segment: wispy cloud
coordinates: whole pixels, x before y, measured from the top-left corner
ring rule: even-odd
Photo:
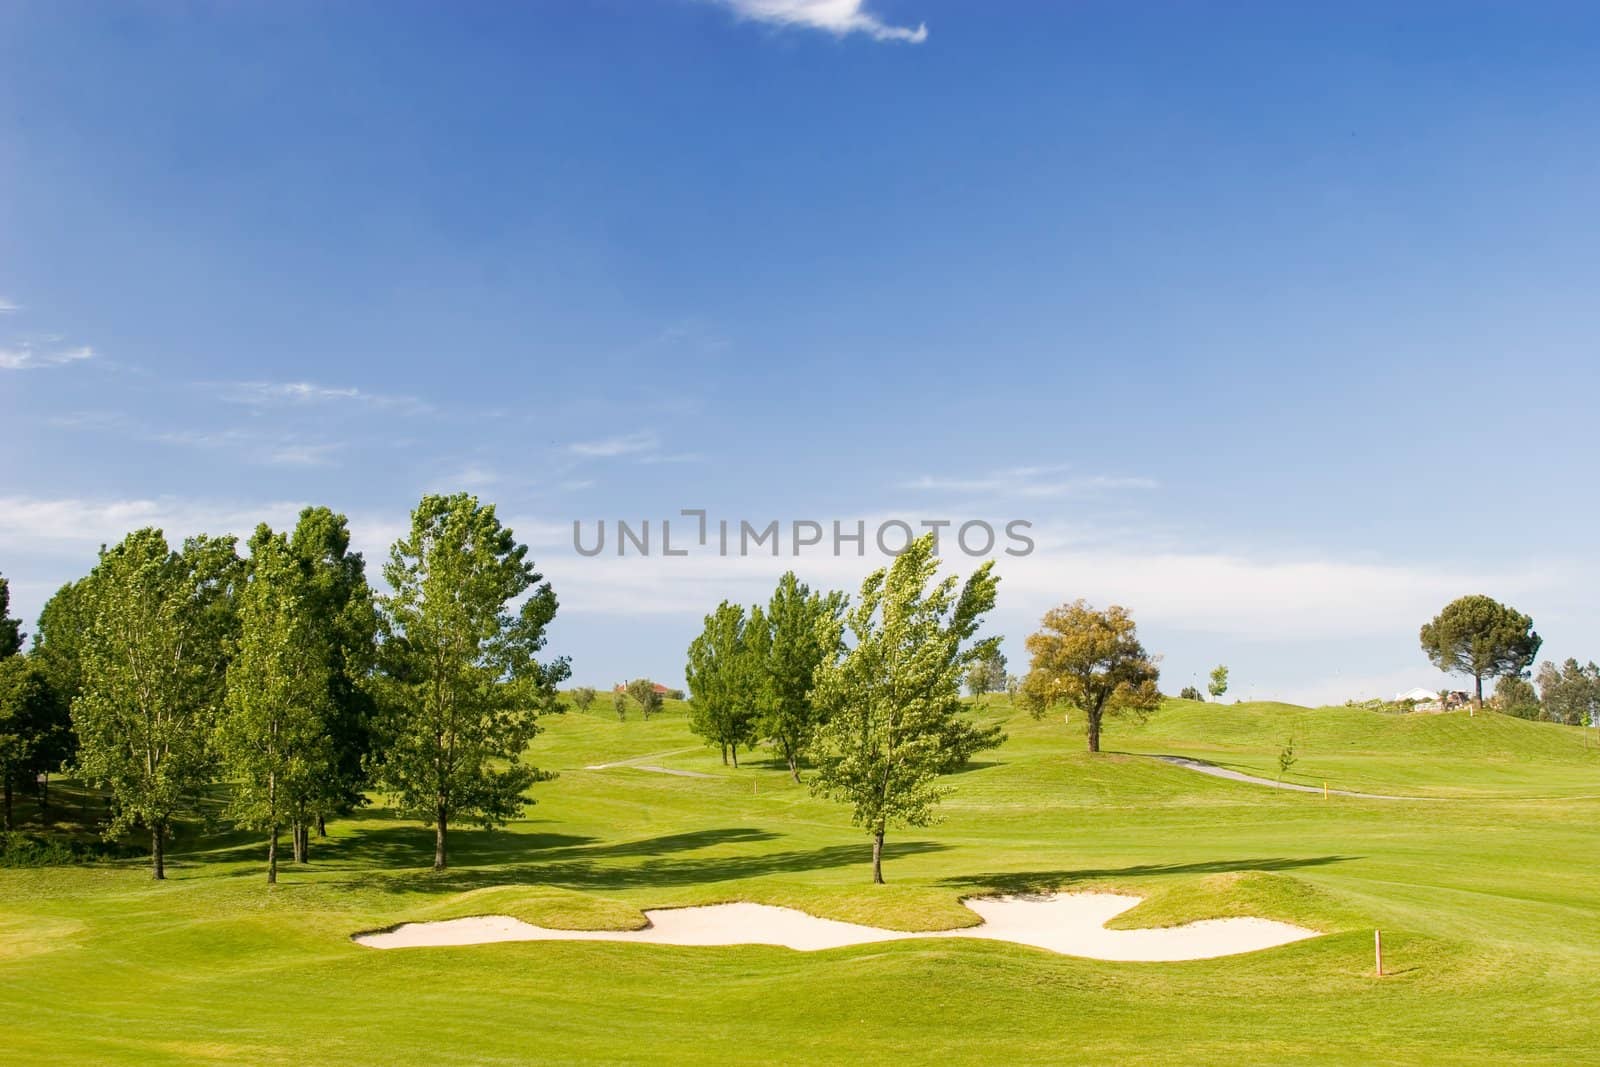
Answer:
[[[1062,497],[1120,490],[1145,490],[1158,488],[1160,484],[1151,478],[1101,475],[1073,475],[1069,466],[1022,466],[971,477],[944,477],[927,475],[902,483],[899,488],[941,492],[1036,498]]]
[[[0,297],[0,314],[8,314],[21,310],[21,306],[13,301],[5,297]]]
[[[658,436],[652,432],[636,433],[588,441],[576,442],[567,445],[565,450],[572,455],[583,458],[609,458],[657,453],[661,445]]]
[[[423,414],[433,409],[431,405],[415,396],[373,393],[354,387],[330,386],[307,381],[274,382],[270,381],[242,381],[209,384],[220,386],[220,397],[226,401],[258,407],[277,406],[307,406],[343,404]]]
[[[914,28],[891,25],[863,9],[863,0],[716,0],[742,18],[781,26],[816,29],[841,37],[860,32],[875,41],[919,44],[927,39],[928,32],[925,24],[920,23]]]
[[[30,342],[23,342],[12,347],[0,349],[0,370],[25,370],[58,367],[92,359],[97,355],[91,346],[81,346],[62,349],[42,350]]]

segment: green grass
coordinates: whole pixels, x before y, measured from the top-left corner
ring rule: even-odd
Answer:
[[[884,887],[868,885],[867,844],[838,807],[812,798],[762,752],[734,771],[688,734],[680,707],[647,721],[616,722],[608,707],[555,719],[534,746],[535,763],[560,772],[525,818],[502,832],[457,831],[449,873],[431,874],[431,833],[378,809],[332,825],[307,868],[288,867],[275,890],[263,884],[261,845],[251,837],[185,828],[166,884],[153,884],[137,860],[0,871],[0,1012],[5,1063],[306,1062],[360,1064],[633,1062],[1256,1063],[1600,1063],[1592,994],[1600,963],[1600,761],[1576,730],[1486,715],[1396,717],[1345,709],[1171,703],[1144,724],[1113,723],[1103,756],[1087,757],[1076,725],[1015,715],[1000,699],[983,712],[1006,721],[1010,741],[951,779],[942,825],[890,834]],[[642,908],[735,900],[783,904],[834,918],[916,931],[973,922],[963,896],[1058,888],[1114,888],[1147,897],[1113,925],[1165,925],[1213,916],[1255,915],[1304,923],[1327,936],[1247,956],[1173,964],[1101,963],[995,942],[913,940],[804,954],[771,947],[702,948],[555,942],[377,952],[350,943],[351,933],[413,920],[502,912],[560,928],[636,928]],[[1300,756],[1292,780],[1450,800],[1382,801],[1289,793],[1202,776],[1139,753],[1182,753],[1275,778],[1277,753],[1291,730]],[[1372,928],[1383,928],[1390,977],[1371,975]],[[710,774],[690,779],[605,763],[631,761]]]

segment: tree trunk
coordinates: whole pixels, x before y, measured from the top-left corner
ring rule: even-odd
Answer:
[[[725,743],[720,746],[721,754],[721,759],[724,766],[728,765],[728,751],[727,746]]]
[[[1475,694],[1473,705],[1469,710],[1469,717],[1473,716],[1476,710],[1483,706],[1483,688],[1481,675],[1475,675]]]
[[[1099,753],[1100,747],[1101,713],[1097,712],[1088,716],[1087,724],[1088,728],[1088,752],[1093,753]]]
[[[154,822],[151,827],[152,849],[152,879],[157,880],[164,880],[165,876],[164,859],[164,847],[165,827],[163,822]]]
[[[731,747],[732,755],[732,764],[735,769],[739,768],[736,743]]]
[[[273,825],[270,830],[268,853],[268,869],[267,880],[268,884],[277,884],[278,859],[279,826]]]
[[[8,833],[14,829],[13,810],[13,783],[9,774],[3,774],[4,779],[3,790],[4,824],[4,828]]]
[[[436,849],[433,870],[442,871],[447,868],[447,815],[445,810],[441,805],[437,811],[436,836]]]
[[[290,827],[291,833],[291,841],[292,861],[297,864],[305,863],[303,825],[299,822],[292,822]]]
[[[882,855],[884,839],[884,830],[880,828],[874,832],[872,853],[873,879],[873,884],[884,884],[882,873]]]
[[[41,817],[45,816],[48,810],[49,796],[49,773],[43,773],[38,780],[38,786],[39,808]]]
[[[796,784],[801,784],[801,778],[799,773],[796,753],[793,750],[786,747],[786,758],[790,772]]]
[[[327,838],[325,815],[319,814],[316,820],[316,829],[318,838]]]

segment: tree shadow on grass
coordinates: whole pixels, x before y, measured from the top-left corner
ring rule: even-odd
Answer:
[[[1260,871],[1273,872],[1334,864],[1360,858],[1355,856],[1325,856],[1290,858],[1284,857],[1213,861],[1173,864],[1150,864],[1116,868],[1065,869],[1017,872],[997,872],[947,878],[941,884],[967,890],[977,890],[1008,894],[1040,894],[1069,889],[1074,885],[1122,879],[1184,875],[1198,875]]]
[[[580,890],[673,887],[737,881],[779,874],[791,874],[870,863],[870,847],[867,843],[729,855],[689,855],[700,850],[726,845],[771,841],[780,835],[751,828],[721,828],[604,845],[581,843],[549,850],[531,861],[508,862],[506,855],[457,846],[452,834],[451,859],[456,865],[443,872],[363,871],[351,878],[352,884],[398,893],[425,892],[455,893],[490,886],[533,884]],[[888,859],[945,850],[949,846],[925,841],[891,843],[886,849]],[[382,846],[405,850],[413,867],[432,862],[431,838],[426,838],[423,849],[408,841]],[[382,830],[364,832],[369,835],[390,833]]]

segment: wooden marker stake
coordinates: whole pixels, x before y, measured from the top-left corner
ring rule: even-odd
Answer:
[[[1383,967],[1382,952],[1381,931],[1375,930],[1374,937],[1376,972],[1377,977],[1382,977],[1384,973]]]

